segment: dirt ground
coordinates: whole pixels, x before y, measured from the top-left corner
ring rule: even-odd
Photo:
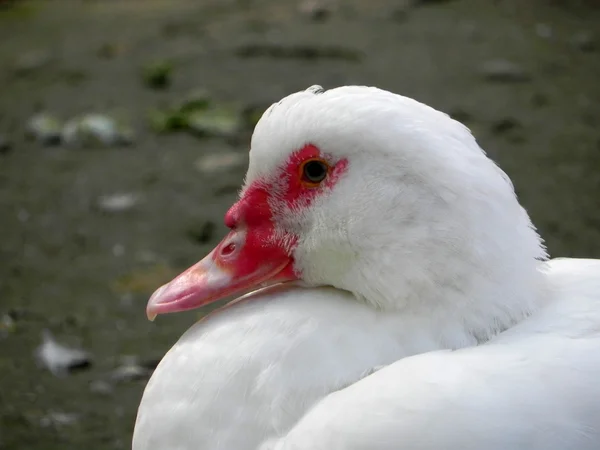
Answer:
[[[171,315],[150,324],[144,314],[146,299],[157,286],[204,255],[223,234],[222,215],[235,198],[247,156],[249,133],[243,133],[236,139],[202,138],[183,132],[159,134],[148,128],[148,110],[184,97],[192,88],[205,88],[217,102],[233,102],[243,106],[268,103],[316,83],[328,88],[346,84],[374,85],[410,96],[456,116],[470,127],[482,145],[513,179],[524,206],[528,209],[554,256],[600,257],[600,33],[600,4],[592,1],[504,0],[338,1],[330,15],[300,12],[296,0],[116,0],[71,2],[50,0],[42,3],[17,2],[11,7],[0,7],[0,142],[0,205],[0,449],[128,449],[136,410],[151,367],[198,317],[197,313]],[[63,146],[45,147],[24,137],[27,120],[42,108],[64,119],[84,113],[116,111],[129,117],[136,133],[135,144],[125,147],[80,149]],[[91,366],[57,377],[33,357],[44,330],[50,330],[61,343],[90,352]],[[142,82],[141,68],[152,60],[171,60],[173,82],[165,89],[151,89]],[[200,171],[196,160],[204,155],[227,152],[239,155],[241,164],[213,174]],[[137,201],[120,211],[98,207],[98,198],[122,193],[132,194]],[[485,75],[496,60],[513,66]],[[128,355],[137,358],[135,364],[122,362]]]

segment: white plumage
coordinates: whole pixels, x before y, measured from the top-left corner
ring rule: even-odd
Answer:
[[[140,406],[133,440],[133,450],[302,449],[366,449],[465,450],[476,449],[579,450],[600,448],[600,300],[600,261],[565,259],[546,261],[545,251],[505,174],[483,153],[465,126],[416,101],[373,88],[346,87],[320,93],[315,88],[288,96],[265,113],[253,135],[250,162],[242,197],[257,183],[275,182],[268,200],[276,233],[296,236],[292,255],[295,269],[306,288],[287,284],[251,294],[248,299],[204,319],[189,330],[164,358],[148,384]],[[310,142],[334,161],[348,160],[348,169],[331,189],[325,189],[310,203],[284,202],[277,183],[293,175],[282,173],[289,155]]]

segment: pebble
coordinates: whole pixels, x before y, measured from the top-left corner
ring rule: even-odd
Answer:
[[[130,210],[139,203],[139,196],[134,193],[116,193],[118,194],[106,195],[98,198],[97,205],[100,210],[111,213],[121,213]]]
[[[106,381],[102,380],[97,380],[90,382],[89,387],[91,392],[95,394],[102,395],[109,395],[113,393],[113,386]]]
[[[525,82],[531,79],[530,75],[520,65],[505,59],[494,59],[486,62],[481,66],[480,72],[484,79],[495,82],[503,82],[507,83],[514,82]]]
[[[84,350],[71,348],[57,342],[49,331],[45,330],[42,335],[42,344],[36,350],[35,354],[38,362],[56,376],[63,376],[77,369],[88,368],[91,364],[92,360],[90,354]]]
[[[116,368],[111,372],[110,377],[114,382],[126,382],[149,378],[154,368],[149,367],[146,365],[140,364],[138,358],[134,356],[127,356],[122,358],[122,364]]]
[[[51,114],[44,112],[33,115],[26,124],[26,135],[45,146],[52,146],[60,144],[61,140],[61,125],[59,120]]]
[[[51,412],[41,418],[40,423],[41,427],[49,427],[51,426],[56,427],[73,425],[75,423],[79,420],[79,416],[74,413],[55,412]]]
[[[120,124],[110,116],[94,113],[71,119],[67,122],[62,130],[62,138],[65,144],[74,147],[84,147],[88,148],[97,147],[108,147],[130,145],[133,143],[134,139],[133,131],[124,124]]]

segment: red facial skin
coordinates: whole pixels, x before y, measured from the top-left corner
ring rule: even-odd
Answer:
[[[294,210],[307,207],[325,190],[331,189],[346,170],[348,165],[345,159],[334,162],[327,155],[323,155],[316,146],[310,144],[291,154],[280,170],[278,176],[271,180],[256,180],[245,190],[240,200],[232,206],[225,216],[225,223],[231,230],[209,255],[155,292],[148,302],[147,311],[148,318],[152,320],[159,314],[195,309],[232,295],[241,295],[262,286],[300,279],[301,274],[295,272],[292,254],[299,237],[277,228],[276,216],[282,208]],[[315,158],[328,166],[327,176],[319,183],[312,182],[303,175],[303,165]]]

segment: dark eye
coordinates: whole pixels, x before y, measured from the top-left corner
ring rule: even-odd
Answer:
[[[323,160],[309,160],[304,163],[302,169],[302,174],[303,180],[309,183],[314,183],[316,184],[322,182],[326,178],[329,168],[329,167]]]

